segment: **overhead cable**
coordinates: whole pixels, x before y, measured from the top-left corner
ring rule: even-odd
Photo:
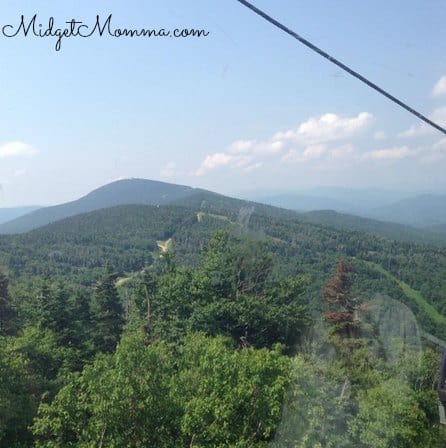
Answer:
[[[370,87],[426,123],[446,135],[446,129],[439,125],[408,105],[374,83],[354,70],[327,53],[312,43],[261,10],[246,0],[236,0],[240,3],[270,23],[286,33],[314,51],[354,77],[358,79]]]

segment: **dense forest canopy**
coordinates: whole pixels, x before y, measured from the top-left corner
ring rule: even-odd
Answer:
[[[271,207],[260,207],[216,195],[213,203],[206,192],[200,192],[178,205],[122,205],[73,216],[23,234],[0,236],[0,446],[79,447],[95,446],[176,447],[316,447],[435,447],[446,438],[438,422],[436,392],[440,350],[432,341],[446,338],[445,300],[446,296],[446,250],[440,246],[401,242],[355,230],[343,230],[300,220],[294,213]]]

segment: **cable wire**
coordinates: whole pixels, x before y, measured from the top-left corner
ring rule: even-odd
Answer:
[[[246,0],[236,0],[240,3],[270,23],[280,29],[306,46],[342,69],[354,77],[358,79],[367,85],[412,114],[429,125],[433,127],[444,134],[446,134],[446,129],[436,123],[380,87],[363,76],[307,40],[275,19],[270,16]]]

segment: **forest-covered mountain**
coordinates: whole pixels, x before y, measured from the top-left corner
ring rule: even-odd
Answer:
[[[446,194],[425,194],[417,195],[406,193],[382,190],[375,190],[331,188],[320,188],[304,193],[285,193],[274,195],[265,195],[257,196],[253,194],[251,196],[261,202],[298,211],[314,211],[329,210],[344,214],[421,228],[427,230],[431,227],[446,224]]]
[[[430,228],[420,228],[388,221],[380,221],[375,219],[341,213],[330,210],[318,210],[299,214],[300,219],[310,222],[343,230],[349,229],[373,234],[400,241],[405,241],[446,244],[446,235],[444,226],[438,226]]]
[[[331,199],[314,196],[305,197],[308,208],[316,211],[303,213],[295,211],[292,202],[301,196],[283,195],[263,202],[253,202],[229,197],[205,190],[167,183],[143,179],[127,179],[114,182],[101,187],[75,201],[55,206],[41,208],[30,213],[25,213],[16,219],[0,224],[0,234],[22,233],[68,217],[92,211],[119,205],[139,204],[144,205],[173,205],[211,210],[217,212],[231,213],[241,220],[243,214],[255,210],[257,214],[286,218],[299,216],[302,220],[336,228],[363,231],[397,240],[423,242],[446,243],[446,232],[443,226],[434,226],[420,230],[414,227],[352,215],[322,209],[322,205],[333,204]],[[351,195],[353,200],[358,201],[357,193],[341,190],[337,193],[345,200]],[[379,200],[368,191],[368,202]]]
[[[13,220],[19,217],[41,208],[40,206],[26,206],[22,207],[8,207],[0,208],[0,224]]]
[[[446,194],[440,194],[436,195],[426,194],[400,200],[390,205],[381,207],[373,210],[371,214],[378,219],[385,219],[387,220],[424,228],[440,225],[446,225]]]
[[[232,447],[337,446],[347,448],[385,446],[434,448],[439,440],[446,441],[437,422],[436,378],[440,361],[438,344],[446,338],[446,248],[439,245],[391,239],[388,231],[401,232],[398,225],[378,229],[380,224],[347,216],[301,215],[285,209],[234,199],[202,190],[175,189],[163,205],[124,204],[63,218],[28,232],[0,236],[0,445],[14,448],[72,446]],[[155,202],[165,188],[155,182],[155,190],[147,196]],[[111,198],[111,186],[95,197]]]
[[[20,233],[25,232],[64,218],[91,211],[119,205],[133,204],[156,205],[168,204],[180,199],[188,197],[201,190],[190,187],[143,179],[124,179],[105,185],[74,201],[54,206],[41,208],[4,224],[0,225],[0,234]]]
[[[352,212],[357,210],[350,204],[334,198],[316,196],[301,194],[290,194],[281,194],[269,196],[256,196],[255,199],[259,202],[279,207],[281,207],[301,212],[319,210],[335,210],[341,212]]]
[[[219,196],[220,201],[215,204],[198,200],[196,205],[180,206],[119,206],[79,215],[56,222],[27,233],[0,236],[0,262],[14,278],[30,278],[44,276],[89,285],[98,279],[106,262],[111,262],[124,277],[138,271],[150,264],[160,253],[159,246],[167,242],[180,264],[196,265],[201,251],[216,230],[226,230],[235,235],[261,241],[276,258],[276,270],[283,275],[303,275],[308,277],[308,294],[317,305],[321,289],[337,259],[343,255],[355,261],[357,293],[370,297],[374,294],[386,294],[407,304],[419,319],[425,330],[437,336],[446,338],[445,320],[439,315],[446,312],[446,280],[443,273],[446,268],[446,249],[439,246],[396,241],[373,234],[346,229],[342,230],[308,222],[292,215],[281,216],[281,209],[275,217],[266,213],[272,210],[260,208],[259,213],[253,208],[236,208],[238,203]],[[419,292],[421,300],[417,300],[404,289],[405,285]]]
[[[388,206],[400,200],[411,196],[410,193],[376,188],[372,189],[360,188],[324,187],[320,187],[296,192],[282,192],[275,194],[268,192],[261,194],[250,193],[247,196],[260,202],[264,202],[273,205],[301,211],[332,210],[343,213],[363,216],[372,210],[381,207]]]

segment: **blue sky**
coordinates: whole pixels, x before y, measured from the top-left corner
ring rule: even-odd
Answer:
[[[412,116],[248,11],[235,0],[71,1],[19,1],[0,3],[0,25],[18,25],[22,14],[29,20],[35,13],[45,28],[51,15],[59,27],[72,18],[93,25],[97,14],[104,20],[112,13],[115,28],[199,28],[211,32],[208,37],[183,39],[90,37],[64,39],[59,53],[54,50],[56,38],[0,37],[1,64],[0,69],[0,184],[0,206],[31,204],[52,204],[72,200],[101,185],[120,178],[141,177],[207,188],[231,195],[255,189],[296,191],[319,186],[374,187],[410,191],[446,192],[446,140],[442,134],[421,124]],[[444,0],[399,0],[364,2],[341,0],[252,0],[257,5],[305,37],[427,115],[446,126],[446,8]]]

